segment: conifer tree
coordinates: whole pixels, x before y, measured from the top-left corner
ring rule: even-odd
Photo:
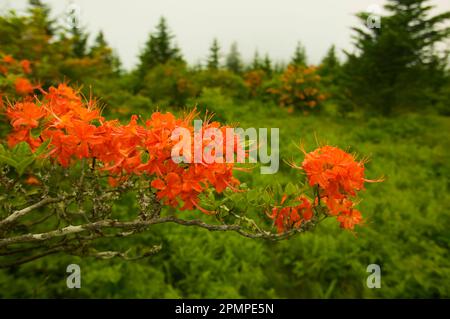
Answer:
[[[220,47],[217,39],[215,38],[213,41],[213,42],[210,49],[210,53],[208,59],[207,66],[209,70],[218,70],[220,66]]]
[[[143,51],[142,52],[139,57],[140,61],[138,68],[139,72],[143,74],[158,64],[163,64],[171,60],[182,60],[179,49],[173,42],[174,37],[169,30],[165,17],[161,17],[156,29],[156,33],[151,33]]]
[[[332,45],[327,52],[327,53],[321,62],[321,66],[319,70],[319,74],[328,80],[329,80],[334,83],[337,78],[338,78],[338,74],[340,71],[341,65],[339,60],[336,54],[336,49],[334,45]]]
[[[294,55],[291,60],[291,64],[301,66],[305,66],[307,65],[307,61],[306,50],[303,45],[299,42],[298,42]]]
[[[442,26],[450,16],[450,11],[432,16],[431,11],[433,7],[428,0],[389,0],[385,7],[388,12],[386,16],[380,17],[379,28],[367,22],[372,18],[368,12],[357,14],[364,26],[353,28],[356,34],[354,37],[356,50],[352,53],[347,52],[348,60],[344,67],[344,74],[345,86],[350,90],[352,101],[358,105],[364,105],[368,111],[390,114],[395,107],[422,107],[430,103],[429,92],[438,92],[443,81],[435,80],[444,77],[446,61],[436,51],[436,44],[448,38],[450,28]]]
[[[272,75],[272,62],[268,54],[266,54],[262,63],[262,70],[264,70],[267,75],[270,76]]]
[[[100,58],[107,68],[109,72],[120,72],[120,61],[117,55],[113,51],[107,42],[102,31],[99,31],[94,41],[94,43],[90,49],[89,56],[93,58]]]
[[[227,69],[239,75],[242,71],[243,65],[241,58],[241,56],[238,50],[237,42],[233,42],[231,46],[229,54],[227,56],[226,61],[226,65]]]
[[[251,66],[252,71],[253,70],[256,70],[261,69],[262,63],[259,54],[258,50],[255,50],[254,56],[253,59]]]

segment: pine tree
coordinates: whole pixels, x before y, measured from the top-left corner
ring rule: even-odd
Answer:
[[[336,49],[334,45],[332,45],[327,52],[327,53],[321,62],[321,67],[319,71],[320,75],[326,78],[329,78],[336,79],[338,74],[340,70],[341,65],[339,60],[336,55]]]
[[[242,71],[243,65],[240,54],[238,50],[237,42],[233,42],[231,46],[229,54],[227,56],[226,61],[226,65],[227,69],[239,75]]]
[[[50,7],[42,2],[41,0],[29,0],[29,6],[28,11],[33,17],[34,23],[36,23],[36,26],[43,28],[48,36],[52,36],[54,33],[54,26],[55,21],[50,18]]]
[[[156,28],[156,32],[149,35],[149,38],[142,52],[139,57],[140,61],[138,68],[138,72],[140,76],[144,76],[150,69],[159,64],[163,64],[171,60],[182,60],[180,52],[177,46],[172,41],[174,37],[169,30],[167,23],[164,17],[161,17],[159,22]]]
[[[220,47],[217,39],[215,38],[213,41],[213,42],[210,49],[210,54],[208,58],[207,66],[209,70],[218,70],[220,66],[220,61],[219,63],[220,57]]]
[[[89,56],[92,58],[100,58],[104,63],[111,73],[115,73],[120,72],[120,61],[117,55],[113,51],[107,42],[102,31],[99,31],[94,41],[94,43],[90,49]]]
[[[306,50],[299,41],[298,43],[293,57],[291,60],[291,64],[301,66],[305,66],[307,65],[307,61]]]
[[[85,30],[78,26],[74,25],[70,30],[69,33],[71,37],[72,45],[72,51],[74,55],[78,58],[82,58],[86,56],[87,52],[87,47],[88,35],[85,31]]]
[[[252,63],[251,64],[251,69],[253,70],[257,70],[261,69],[262,63],[259,54],[258,50],[255,50],[255,51]]]
[[[262,64],[262,68],[268,76],[271,76],[273,71],[272,66],[272,62],[268,54],[266,54]]]
[[[344,66],[344,74],[345,86],[350,89],[352,99],[355,104],[367,106],[368,110],[389,114],[397,106],[411,107],[415,105],[420,108],[429,103],[426,92],[434,92],[440,88],[440,84],[435,81],[430,81],[426,74],[434,74],[434,79],[441,76],[446,63],[435,51],[436,44],[448,37],[450,28],[444,28],[440,26],[450,17],[450,12],[443,13],[432,17],[429,11],[433,8],[427,0],[389,0],[385,8],[390,13],[380,18],[380,29],[366,22],[371,18],[369,13],[360,13],[358,16],[363,23],[364,27],[353,28],[356,33],[355,40],[356,52],[347,53],[348,61]]]
[[[87,44],[89,36],[85,29],[81,24],[79,18],[77,10],[71,10],[66,12],[66,27],[61,37],[64,40],[69,40],[72,55],[77,58],[84,58],[88,53],[88,46]]]

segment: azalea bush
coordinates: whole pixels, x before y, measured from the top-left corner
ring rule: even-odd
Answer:
[[[292,168],[305,171],[307,179],[305,185],[290,185],[284,189],[270,187],[259,190],[241,184],[233,174],[234,170],[247,169],[225,160],[225,149],[231,148],[238,157],[238,147],[243,144],[238,135],[227,136],[223,142],[223,152],[207,152],[213,138],[204,136],[200,144],[191,141],[187,148],[193,153],[180,154],[187,160],[199,147],[202,155],[200,162],[174,160],[172,154],[174,148],[185,137],[172,134],[176,129],[183,128],[195,139],[193,121],[198,115],[194,110],[178,117],[170,113],[156,112],[145,118],[133,115],[125,125],[116,120],[107,120],[102,116],[95,100],[86,100],[75,90],[65,83],[47,90],[40,88],[41,96],[28,96],[6,105],[5,115],[11,127],[5,145],[0,146],[0,185],[2,196],[0,200],[0,252],[6,260],[3,266],[19,264],[50,254],[63,251],[68,253],[106,258],[117,256],[129,259],[145,257],[158,251],[160,246],[147,247],[134,254],[113,250],[99,251],[94,247],[97,239],[107,237],[126,237],[146,230],[155,224],[170,223],[200,227],[215,231],[232,231],[251,238],[281,239],[312,229],[325,218],[334,216],[343,228],[353,230],[354,226],[362,222],[361,213],[355,208],[357,192],[364,188],[364,161],[357,160],[355,156],[331,146],[323,146],[305,155],[303,164],[292,163]],[[124,195],[135,194],[139,209],[135,213],[113,212],[114,203]],[[200,129],[205,133],[210,127],[225,132],[228,126],[206,119]],[[196,219],[183,218],[183,211],[196,210],[199,215]],[[205,222],[201,215],[210,215],[209,222]],[[240,204],[246,201],[251,204],[251,208]]]
[[[295,110],[307,111],[318,107],[322,101],[326,100],[326,95],[322,91],[320,84],[321,78],[317,71],[317,67],[311,66],[307,67],[302,65],[296,65],[290,64],[275,82],[272,87],[268,88],[268,92],[274,96],[280,106],[288,108],[291,112]]]

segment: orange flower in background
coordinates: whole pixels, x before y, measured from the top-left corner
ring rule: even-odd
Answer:
[[[40,180],[34,176],[32,176],[32,175],[28,177],[25,181],[26,184],[36,186],[41,184]]]
[[[20,95],[27,95],[33,92],[34,88],[28,79],[19,77],[15,80],[15,88],[16,92]]]
[[[3,58],[3,62],[8,63],[6,64],[11,64],[15,62],[15,59],[10,55],[5,55]]]
[[[26,60],[22,60],[21,59],[20,64],[22,68],[24,73],[27,74],[31,73],[32,72],[31,67],[31,63],[30,61],[25,59]]]

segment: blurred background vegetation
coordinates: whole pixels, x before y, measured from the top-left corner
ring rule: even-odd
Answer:
[[[346,61],[339,61],[333,45],[318,66],[309,65],[305,48],[300,43],[289,63],[274,63],[269,56],[261,56],[256,52],[252,63],[243,63],[236,42],[224,57],[218,38],[212,41],[208,59],[203,65],[189,65],[184,61],[181,49],[174,45],[174,37],[163,17],[149,37],[135,69],[128,71],[122,68],[119,59],[102,34],[92,35],[83,29],[62,27],[50,18],[50,8],[40,1],[31,0],[26,14],[5,11],[0,17],[0,55],[30,60],[32,65],[31,81],[45,88],[64,81],[81,88],[85,95],[97,97],[106,117],[127,120],[132,113],[147,116],[157,109],[178,113],[195,106],[200,112],[213,111],[217,120],[245,127],[280,127],[280,152],[282,159],[299,161],[303,158],[295,145],[302,139],[308,151],[320,143],[329,143],[368,156],[372,159],[367,165],[368,178],[385,177],[385,182],[367,186],[360,207],[367,221],[355,234],[340,230],[337,224],[327,220],[312,232],[278,243],[247,239],[232,233],[213,233],[206,230],[172,225],[158,225],[150,232],[117,242],[118,246],[162,244],[163,250],[151,258],[133,262],[114,259],[107,261],[61,255],[50,256],[18,267],[0,270],[0,297],[201,298],[337,298],[372,297],[377,298],[450,297],[450,155],[450,75],[448,65],[448,50],[436,50],[437,45],[449,40],[448,13],[430,16],[430,0],[389,0],[379,29],[366,27],[367,13],[360,13],[361,24],[354,28],[354,51],[346,53]],[[260,175],[258,171],[238,174],[241,181],[256,187],[275,183],[286,184],[304,178],[282,161],[277,175]],[[65,268],[70,263],[80,264],[82,271],[82,289],[67,290]],[[366,267],[373,262],[382,267],[382,289],[366,288]],[[9,75],[0,77],[0,96],[6,104],[7,86],[17,80]],[[123,198],[115,209],[130,212],[135,209],[132,198]],[[4,137],[8,123],[1,116],[0,131]]]

